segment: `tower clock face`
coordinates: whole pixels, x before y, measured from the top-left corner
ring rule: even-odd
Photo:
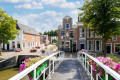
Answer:
[[[68,38],[69,35],[67,31],[66,35]]]

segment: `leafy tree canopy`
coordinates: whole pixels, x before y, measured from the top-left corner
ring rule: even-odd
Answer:
[[[96,34],[102,36],[102,37],[104,44],[104,56],[106,56],[106,44],[107,40],[111,38],[111,37],[116,35],[120,35],[120,1],[118,0],[85,0],[84,5],[80,8],[78,9],[83,11],[79,15],[81,18],[82,23],[83,21],[84,27],[88,27],[93,30]]]
[[[16,35],[18,31],[16,29],[16,21],[12,18],[13,17],[8,15],[8,14],[5,13],[7,12],[0,9],[0,43],[3,42],[4,43],[8,43],[8,40],[12,40],[15,39],[15,33]]]
[[[58,36],[58,30],[53,30],[46,32],[45,30],[44,35],[53,36]]]
[[[102,36],[104,41],[106,41],[110,38],[115,35],[120,35],[120,1],[118,0],[85,0],[84,5],[80,8],[79,9],[83,11],[83,12],[78,15],[81,17],[81,22],[82,20],[84,24],[84,28],[85,26],[90,28],[91,29],[92,29],[97,32],[97,34],[101,35]]]

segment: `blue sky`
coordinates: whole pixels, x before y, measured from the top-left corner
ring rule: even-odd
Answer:
[[[81,7],[83,3],[83,0],[0,0],[0,8],[2,8],[2,10],[7,11],[7,14],[12,15],[14,19],[18,20],[18,22],[29,26],[34,28],[38,31],[41,32],[42,30],[42,32],[46,31],[53,30],[57,29],[58,25],[61,24],[62,24],[62,18],[67,15],[71,16],[73,19],[74,24],[77,20],[78,12],[80,12],[80,11],[76,9],[80,7]]]

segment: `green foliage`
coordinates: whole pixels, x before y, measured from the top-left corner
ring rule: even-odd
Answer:
[[[83,21],[84,27],[88,27],[94,31],[95,31],[96,34],[102,36],[102,38],[104,42],[106,44],[107,40],[111,38],[111,37],[116,35],[120,35],[120,1],[118,0],[85,0],[83,7],[82,7],[78,9],[84,11],[78,15],[81,17],[81,21]],[[105,44],[104,46],[104,48],[106,48],[105,45],[106,46]]]
[[[58,30],[53,31],[53,30],[46,32],[45,30],[44,35],[53,36],[58,36]]]
[[[58,40],[54,39],[53,38],[52,43],[56,43],[57,41]]]
[[[0,54],[1,57],[3,55],[1,54]]]
[[[8,40],[12,40],[15,39],[15,33],[16,35],[18,31],[16,29],[16,22],[12,17],[12,16],[7,15],[9,14],[5,14],[6,12],[1,10],[0,8],[0,15],[1,13],[0,18],[0,42],[7,43],[8,43]]]
[[[41,34],[43,33],[39,32],[40,35],[43,35]]]
[[[1,42],[6,43],[8,43],[8,40],[12,40],[15,39],[16,36],[14,35],[17,34],[18,31],[16,29],[16,21],[11,17],[13,16],[8,16],[10,15],[6,14],[6,11],[2,11],[0,7],[0,55],[1,53]]]
[[[84,7],[78,8],[83,11],[81,14],[78,15],[81,16],[81,20],[83,21],[84,25],[85,26],[89,27],[97,32],[97,34],[98,34],[102,36],[103,36],[103,40],[105,41],[112,37],[113,35],[117,35],[119,34],[120,36],[120,20],[119,22],[120,16],[120,1],[118,0],[85,0],[85,2],[83,6]]]
[[[110,55],[109,58],[111,58],[112,61],[119,63],[119,59],[115,56],[114,55]]]

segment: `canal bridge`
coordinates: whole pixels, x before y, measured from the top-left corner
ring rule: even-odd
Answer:
[[[62,51],[57,51],[59,52],[52,52],[52,54],[51,54],[45,58],[31,66],[18,74],[9,79],[10,80],[22,80],[26,76],[32,72],[33,72],[34,76],[30,79],[33,80],[109,80],[109,75],[113,77],[117,80],[120,80],[120,75],[111,69],[100,62],[96,59],[90,55],[84,52],[79,52],[71,54],[72,53],[66,53]],[[101,66],[104,71],[105,69],[105,79],[101,78],[101,76],[97,74],[93,75],[93,70],[92,66],[89,62],[89,59],[91,59],[95,62],[100,66]],[[39,76],[37,76],[37,70],[40,65],[46,62],[47,60],[48,64],[47,62],[48,65],[39,73]],[[27,78],[23,80],[28,80],[28,78]]]

